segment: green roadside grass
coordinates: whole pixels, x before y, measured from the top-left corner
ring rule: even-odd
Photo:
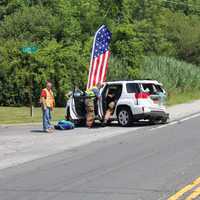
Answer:
[[[42,122],[42,113],[41,108],[34,108],[34,115],[32,118],[30,115],[30,108],[28,107],[2,107],[4,106],[0,107],[0,124],[12,124],[25,123],[29,123]],[[53,112],[53,119],[51,120],[56,121],[62,119],[64,119],[65,113],[65,108],[55,108]]]
[[[34,108],[34,116],[30,118],[30,108],[26,107],[0,107],[0,124],[13,124],[26,123],[30,123],[41,122],[42,120],[42,115],[41,108]],[[170,106],[183,103],[187,103],[192,101],[195,100],[200,99],[200,91],[193,91],[189,92],[182,92],[170,93],[167,102],[167,106]],[[56,108],[53,112],[53,121],[58,121],[56,120],[64,119],[65,113],[65,108]]]
[[[187,103],[191,102],[192,101],[200,99],[200,92],[199,90],[195,90],[195,91],[178,92],[170,93],[167,100],[167,106],[170,106],[178,104]]]

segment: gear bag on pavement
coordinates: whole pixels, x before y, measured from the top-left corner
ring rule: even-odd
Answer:
[[[55,129],[60,130],[68,130],[76,128],[75,127],[74,123],[73,123],[70,121],[64,120],[60,120],[60,122],[59,120],[57,125],[55,125]]]

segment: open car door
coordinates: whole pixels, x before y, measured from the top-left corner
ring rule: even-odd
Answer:
[[[105,100],[106,98],[108,85],[106,84],[101,88],[100,92],[101,96],[100,94],[100,99],[97,100],[98,111],[98,115],[100,119],[103,119],[104,117],[104,111],[106,107],[106,102]]]
[[[79,90],[75,90],[75,92],[74,90],[71,97],[70,106],[70,114],[72,119],[80,119],[85,117],[85,112],[86,114],[85,107],[85,95],[83,91]]]
[[[117,104],[117,103],[122,93],[122,84],[112,83],[114,84],[107,84],[102,88],[100,101],[99,102],[99,115],[101,119],[103,119],[107,109],[108,109],[108,95],[111,91],[114,95],[114,100],[113,100],[115,103],[115,109]]]

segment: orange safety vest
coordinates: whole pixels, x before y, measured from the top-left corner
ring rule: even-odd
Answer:
[[[44,90],[46,93],[46,97],[45,102],[47,107],[54,108],[55,104],[55,101],[54,96],[52,90],[49,91],[46,87]]]

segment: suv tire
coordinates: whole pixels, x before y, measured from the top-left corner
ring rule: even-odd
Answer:
[[[167,124],[168,123],[168,119],[169,118],[165,117],[161,119],[161,123],[163,124]]]
[[[132,121],[133,117],[131,112],[129,108],[125,107],[121,108],[120,108],[117,115],[118,119],[118,122],[121,126],[126,127],[130,125]]]

